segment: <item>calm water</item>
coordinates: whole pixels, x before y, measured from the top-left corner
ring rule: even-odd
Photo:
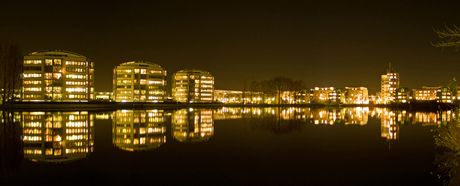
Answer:
[[[440,185],[450,177],[437,178],[436,173],[442,173],[437,169],[436,156],[443,153],[446,149],[436,148],[434,136],[439,133],[436,129],[449,126],[455,115],[452,111],[422,112],[414,112],[399,110],[359,108],[327,109],[292,108],[239,108],[201,109],[163,110],[123,110],[104,112],[70,111],[56,112],[44,111],[22,112],[2,112],[2,125],[0,130],[1,146],[1,185],[25,185],[41,183],[48,185],[82,185],[109,184],[122,185],[155,184],[162,185],[195,184],[260,185]]]

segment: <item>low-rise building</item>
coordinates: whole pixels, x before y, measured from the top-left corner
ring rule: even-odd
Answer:
[[[408,103],[410,102],[410,98],[411,92],[409,88],[405,87],[399,87],[401,88],[397,88],[395,92],[393,97],[395,98],[394,101],[396,103]]]
[[[442,88],[442,86],[430,87],[426,86],[422,86],[422,88],[418,89],[412,89],[412,100],[417,101],[435,101],[437,96],[437,92]]]

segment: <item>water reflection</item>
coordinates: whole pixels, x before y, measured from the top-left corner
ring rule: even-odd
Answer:
[[[85,157],[93,151],[94,140],[93,142],[93,118],[85,111],[83,112],[21,112],[22,120],[23,135],[22,139],[24,142],[24,157],[32,161],[52,163],[60,163],[74,161]]]
[[[166,136],[165,117],[164,110],[159,110],[156,109],[152,110],[119,110],[114,113],[113,124],[113,141],[114,145],[124,150],[129,151],[136,151],[149,150],[157,148],[166,142]]]
[[[439,126],[436,130],[438,133],[438,135],[434,137],[436,146],[444,151],[436,155],[435,162],[438,166],[437,175],[440,178],[444,179],[444,185],[460,185],[460,127],[458,121],[455,116],[458,116],[458,113],[454,113],[453,122],[447,123]]]
[[[209,140],[214,134],[214,128],[213,111],[210,109],[205,109],[201,108],[197,109],[189,108],[191,109],[183,109],[173,112],[171,125],[173,138],[177,140],[177,141],[190,143],[191,142],[200,142]]]
[[[21,164],[24,156],[23,151],[23,141],[21,140],[22,130],[20,123],[20,116],[18,112],[12,112],[0,111],[0,119],[1,123],[0,130],[0,176],[10,174],[13,170],[17,170]]]

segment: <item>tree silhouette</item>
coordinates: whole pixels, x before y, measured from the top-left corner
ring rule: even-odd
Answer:
[[[5,104],[7,102],[13,102],[13,97],[15,90],[19,90],[22,86],[21,75],[23,72],[23,59],[22,52],[19,46],[13,43],[6,42],[4,41],[0,41],[0,90],[2,98],[2,104]]]
[[[458,51],[460,47],[460,28],[454,25],[453,24],[453,28],[449,28],[446,24],[445,26],[445,30],[433,29],[441,40],[439,42],[435,43],[431,43],[433,46],[438,47],[442,47],[443,49],[446,47],[454,47],[456,52],[457,51]]]

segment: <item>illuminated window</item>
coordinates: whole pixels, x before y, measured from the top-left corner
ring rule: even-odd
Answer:
[[[41,64],[42,61],[40,60],[24,60],[24,64]]]

